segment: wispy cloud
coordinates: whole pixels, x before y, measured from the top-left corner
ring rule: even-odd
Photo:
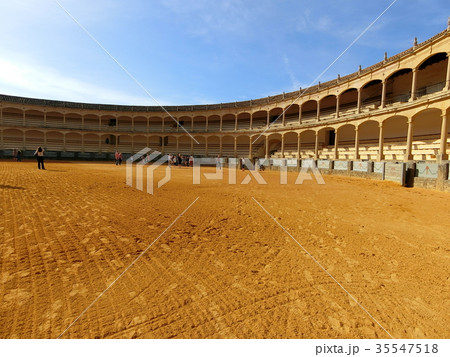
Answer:
[[[148,105],[155,105],[151,99],[143,96],[135,96],[92,83],[75,78],[65,73],[61,73],[54,69],[28,61],[7,60],[0,58],[0,92],[7,94],[52,99],[88,102],[123,104]]]

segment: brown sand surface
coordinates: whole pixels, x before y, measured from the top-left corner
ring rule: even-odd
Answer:
[[[0,338],[56,338],[88,307],[95,302],[64,334],[62,338],[389,338],[388,333],[397,338],[450,338],[450,194],[430,190],[402,188],[393,183],[325,176],[325,186],[310,181],[294,186],[295,174],[289,174],[289,185],[280,185],[278,172],[262,172],[268,184],[227,185],[227,169],[223,181],[202,180],[201,185],[192,185],[192,169],[173,168],[171,181],[150,195],[125,185],[125,168],[109,164],[48,162],[46,171],[38,171],[35,163],[0,162]],[[95,300],[198,196],[196,201],[107,292]],[[273,219],[251,198],[256,199],[367,311],[363,310]],[[238,183],[248,174],[238,171]]]

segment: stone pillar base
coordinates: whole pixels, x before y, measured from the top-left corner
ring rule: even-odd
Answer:
[[[437,157],[437,162],[438,164],[442,164],[444,160],[445,161],[449,159],[449,155],[447,154],[438,154]]]

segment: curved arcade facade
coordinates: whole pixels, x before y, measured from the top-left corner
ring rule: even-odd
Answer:
[[[166,107],[167,112],[159,107],[88,104],[35,99],[0,95],[0,152],[9,157],[12,149],[22,149],[27,155],[39,145],[45,147],[49,157],[103,159],[109,158],[117,150],[129,155],[147,147],[166,153],[192,154],[198,156],[294,158],[301,159],[307,158],[341,160],[402,161],[420,160],[440,162],[448,159],[449,146],[450,86],[450,28],[401,53],[352,74],[308,88],[271,97],[248,101],[222,104]],[[184,127],[178,126],[171,115]]]

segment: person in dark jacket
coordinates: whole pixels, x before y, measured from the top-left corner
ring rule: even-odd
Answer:
[[[38,164],[38,169],[41,169],[41,165],[43,170],[45,170],[44,163],[44,150],[40,145],[36,150],[34,154],[36,156]]]

